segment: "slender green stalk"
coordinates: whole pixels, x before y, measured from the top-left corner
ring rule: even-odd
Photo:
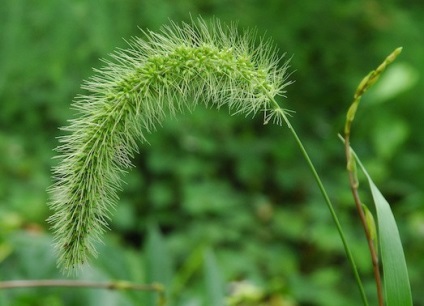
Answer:
[[[344,131],[345,135],[344,139],[346,160],[350,186],[353,198],[364,230],[370,253],[372,262],[378,300],[379,306],[383,306],[384,304],[382,283],[379,266],[379,260],[376,248],[374,244],[373,237],[371,230],[368,225],[358,190],[359,182],[358,184],[354,155],[353,157],[350,142],[351,128],[358,106],[363,95],[370,87],[376,83],[382,73],[390,63],[392,63],[401,52],[403,48],[397,48],[378,66],[376,70],[371,71],[366,77],[364,77],[358,86],[354,95],[354,99],[347,113]]]
[[[4,281],[0,282],[0,289],[34,288],[41,287],[57,287],[80,288],[92,288],[114,290],[126,290],[147,291],[151,291],[160,292],[164,291],[163,285],[157,284],[137,284],[126,281],[98,282],[91,281],[71,280],[52,279],[50,280],[24,280]]]
[[[334,208],[331,201],[319,176],[308,154],[296,132],[289,121],[285,112],[278,104],[273,97],[269,97],[273,104],[275,108],[273,113],[268,117],[266,123],[272,120],[280,125],[284,121],[287,125],[293,136],[314,177],[323,196],[338,231],[339,235],[341,239],[347,256],[354,274],[355,279],[359,289],[363,303],[366,306],[368,305],[368,303],[362,283],[353,257],[341,226]]]
[[[164,287],[160,284],[138,284],[125,281],[97,282],[93,281],[71,280],[52,279],[50,280],[22,280],[4,281],[0,282],[0,289],[38,288],[47,287],[51,288],[55,287],[70,288],[85,288],[102,289],[123,291],[128,290],[139,291],[156,292],[159,296],[157,305],[161,306],[166,304],[165,293]]]
[[[383,292],[382,285],[381,277],[379,267],[379,259],[377,253],[376,247],[372,236],[371,229],[369,228],[358,190],[359,185],[358,183],[356,169],[355,165],[355,160],[351,152],[350,145],[350,141],[349,132],[345,136],[345,151],[347,162],[347,167],[350,187],[355,204],[357,210],[363,227],[367,242],[371,257],[375,282],[376,284],[376,289],[378,300],[378,306],[384,306]]]

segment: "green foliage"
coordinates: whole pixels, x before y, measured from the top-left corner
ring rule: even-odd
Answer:
[[[295,110],[296,127],[323,179],[340,215],[372,305],[376,304],[374,300],[370,261],[347,185],[342,149],[335,135],[341,131],[348,102],[359,79],[395,46],[404,46],[402,58],[387,71],[388,76],[398,63],[413,82],[395,95],[380,97],[379,84],[384,83],[384,78],[365,96],[357,117],[358,122],[353,139],[357,150],[374,180],[391,205],[398,222],[410,271],[414,305],[424,305],[424,299],[418,292],[423,286],[424,260],[422,204],[424,200],[423,161],[424,138],[419,135],[424,114],[422,73],[424,69],[422,1],[315,1],[299,2],[275,0],[257,1],[122,1],[42,1],[4,0],[0,6],[0,244],[0,280],[19,279],[57,278],[49,228],[45,221],[49,214],[45,189],[51,184],[49,170],[56,161],[51,159],[57,140],[53,137],[63,135],[57,128],[73,115],[68,103],[81,91],[78,85],[92,74],[91,67],[100,67],[98,59],[111,52],[117,46],[126,47],[123,37],[141,36],[137,27],[156,30],[169,19],[190,21],[187,12],[207,18],[214,15],[224,22],[238,21],[239,28],[256,28],[276,42],[280,50],[289,52],[296,82],[290,88],[289,109]],[[142,283],[146,281],[146,246],[148,226],[155,223],[162,234],[174,267],[173,286],[176,305],[201,305],[205,300],[203,265],[204,245],[212,249],[227,289],[230,282],[246,283],[267,296],[295,301],[299,305],[357,305],[359,299],[338,237],[330,217],[294,143],[287,139],[288,131],[271,125],[263,126],[260,118],[251,121],[239,116],[230,117],[226,112],[199,107],[191,113],[166,121],[158,131],[146,137],[150,145],[144,145],[134,161],[135,169],[128,173],[110,226],[113,230],[105,234],[105,245],[96,246],[102,255],[78,278],[99,280],[124,279]],[[150,293],[113,292],[98,290],[41,290],[0,291],[0,305],[136,305]],[[373,200],[364,195],[364,202],[368,204]]]

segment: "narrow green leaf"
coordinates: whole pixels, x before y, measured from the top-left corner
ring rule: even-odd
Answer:
[[[214,255],[211,250],[206,250],[204,256],[204,270],[206,290],[206,296],[208,297],[208,301],[207,305],[213,306],[217,306],[224,305],[224,288],[222,280],[222,276],[220,272]]]
[[[368,180],[374,201],[376,206],[378,229],[379,234],[381,258],[383,266],[384,278],[385,298],[387,306],[412,306],[412,298],[408,274],[406,262],[400,237],[396,222],[389,204],[374,183],[366,170],[355,153],[353,152],[358,163],[362,169]]]

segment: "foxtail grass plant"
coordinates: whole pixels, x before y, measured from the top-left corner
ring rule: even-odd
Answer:
[[[100,70],[82,86],[86,93],[76,98],[72,106],[78,113],[77,117],[69,121],[69,125],[62,129],[67,133],[59,138],[60,144],[57,149],[60,162],[53,170],[54,183],[49,190],[51,198],[49,205],[53,213],[49,219],[55,234],[55,247],[58,253],[58,265],[69,273],[82,265],[92,256],[97,256],[95,244],[101,240],[117,200],[123,174],[132,166],[131,159],[138,150],[138,143],[144,142],[146,133],[152,132],[167,116],[190,110],[201,103],[219,108],[225,105],[232,113],[252,116],[262,113],[265,125],[270,122],[287,125],[309,166],[333,218],[353,272],[364,306],[368,304],[354,260],[332,204],[310,158],[297,134],[288,119],[289,112],[280,106],[275,98],[284,96],[286,87],[292,82],[288,80],[289,61],[279,56],[271,43],[262,39],[258,45],[254,45],[254,32],[238,33],[235,26],[222,26],[216,19],[211,24],[199,19],[189,24],[171,24],[162,28],[160,32],[143,31],[143,38],[133,38],[126,49],[116,51]]]

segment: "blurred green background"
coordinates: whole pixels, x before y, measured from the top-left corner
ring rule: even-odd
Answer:
[[[288,87],[287,99],[279,101],[287,108],[295,111],[292,121],[323,178],[345,229],[372,305],[376,303],[369,257],[363,234],[350,196],[345,169],[343,147],[336,135],[343,130],[344,116],[358,82],[396,47],[404,46],[403,52],[381,80],[364,98],[354,124],[352,144],[392,206],[405,247],[415,305],[424,305],[424,242],[424,138],[421,131],[424,118],[424,2],[417,0],[290,1],[286,0],[154,0],[75,0],[2,0],[0,6],[0,280],[64,278],[57,270],[49,226],[45,221],[49,214],[46,189],[51,183],[50,173],[59,130],[73,114],[69,107],[73,97],[82,92],[79,85],[92,74],[92,67],[102,67],[100,59],[126,44],[124,40],[141,34],[139,28],[157,30],[170,21],[190,21],[190,16],[217,17],[224,22],[238,21],[239,28],[254,28],[274,40],[280,51],[290,57],[293,85]],[[324,202],[288,130],[284,127],[263,125],[261,116],[252,119],[200,107],[193,112],[171,118],[152,134],[134,161],[136,167],[129,172],[103,245],[99,245],[100,255],[79,275],[80,279],[105,281],[119,279],[142,283],[159,281],[165,284],[169,294],[169,305],[220,305],[221,298],[235,295],[242,289],[258,294],[263,302],[236,303],[232,305],[360,305],[360,297],[339,238]],[[0,305],[154,305],[155,294],[80,289],[15,289],[0,292]],[[362,185],[364,202],[372,206],[364,181]]]

